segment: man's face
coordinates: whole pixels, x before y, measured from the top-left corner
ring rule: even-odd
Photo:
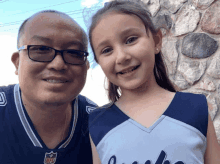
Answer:
[[[19,57],[17,66],[18,70],[19,82],[22,94],[22,98],[26,100],[36,102],[42,104],[50,104],[59,105],[71,102],[79,93],[84,86],[86,78],[87,72],[87,67],[86,63],[83,65],[74,65],[66,64],[59,53],[53,61],[49,62],[36,62],[29,59],[27,50],[23,50],[19,52]],[[52,13],[41,13],[33,18],[27,22],[24,29],[24,33],[21,37],[20,42],[20,46],[27,45],[43,45],[47,46],[52,47],[58,50],[70,49],[83,50],[81,45],[75,43],[78,42],[82,44],[82,34],[79,29],[76,25],[72,20],[65,16],[60,16],[56,14]]]

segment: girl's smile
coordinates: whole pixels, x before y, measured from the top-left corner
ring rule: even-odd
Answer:
[[[136,71],[139,67],[141,65],[136,65],[138,66],[132,66],[128,68],[124,69],[121,71],[117,73],[116,74],[120,77],[128,77],[132,76],[135,72],[136,74]]]

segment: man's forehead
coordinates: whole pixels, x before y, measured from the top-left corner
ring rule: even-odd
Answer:
[[[73,38],[72,39],[68,41],[69,42],[64,44],[68,47],[69,46],[70,46],[74,45],[78,47],[80,48],[78,49],[83,49],[84,47],[82,42],[81,39]],[[31,40],[40,41],[46,43],[52,44],[54,41],[54,40],[48,37],[36,35],[33,35],[31,38]]]
[[[36,32],[39,34],[40,33],[43,35],[41,36],[46,36],[50,34],[51,30],[56,29],[64,30],[67,34],[67,32],[72,33],[76,36],[80,37],[80,40],[82,36],[82,32],[80,26],[70,17],[68,15],[56,13],[39,13],[34,15],[28,20],[28,21],[25,26],[24,33],[26,37],[28,36],[32,38],[35,35],[37,35]]]
[[[50,23],[52,24],[59,23],[71,26],[75,28],[80,28],[78,24],[69,16],[62,13],[55,13],[49,12],[45,12],[43,13],[37,13],[30,17],[27,23],[27,24],[44,23]]]
[[[80,45],[80,47],[84,47],[81,49],[87,49],[87,42],[84,38],[86,35],[83,30],[77,22],[75,21],[69,16],[64,13],[50,12],[44,12],[42,13],[38,13],[30,17],[26,23],[25,27],[24,25],[23,33],[20,38],[19,44],[21,44],[20,46],[24,44],[31,44],[30,42],[34,41],[35,36],[45,37],[42,40],[46,42],[44,43],[50,43],[47,41],[49,37],[52,41],[51,43],[57,41],[56,36],[63,36],[63,38],[66,38],[64,42],[73,42],[72,45]],[[79,42],[72,41],[75,40]],[[38,37],[37,37],[38,40],[40,38]],[[67,36],[69,37],[64,37]]]

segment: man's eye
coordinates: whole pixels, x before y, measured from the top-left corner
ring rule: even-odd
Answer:
[[[39,51],[49,51],[50,49],[51,48],[47,47],[41,46],[43,47],[31,47],[30,50]]]
[[[137,41],[137,37],[130,37],[126,42],[126,44],[129,44],[135,41],[136,39]]]
[[[82,52],[75,51],[69,50],[65,52],[67,53],[66,54],[70,55],[72,57],[83,58],[84,57],[84,53]]]
[[[48,47],[39,47],[39,50],[42,51],[49,51],[51,49]]]
[[[67,54],[72,55],[80,55],[80,53],[76,51],[73,51],[69,50],[65,52],[67,52]]]

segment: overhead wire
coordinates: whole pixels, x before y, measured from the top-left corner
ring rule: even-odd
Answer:
[[[15,25],[17,25],[21,23],[22,22],[24,21],[22,19],[21,21],[11,22],[15,24],[10,24],[3,26],[0,25],[0,27],[10,26]],[[2,30],[5,31],[17,30],[19,28],[10,28],[12,29]],[[77,17],[74,19],[84,18],[84,16],[79,16],[81,17]],[[77,13],[71,13],[73,14],[67,14],[69,15],[73,15]],[[96,10],[92,10],[90,11],[94,11]]]
[[[25,20],[19,20],[19,21],[4,23],[5,24],[0,24],[0,27],[10,26],[13,25],[17,25],[24,21]],[[65,14],[70,15],[78,14],[82,14],[84,10],[85,9],[80,9],[78,10],[77,10],[65,12]],[[99,8],[100,7],[95,7],[96,8],[92,8],[92,10],[89,11],[94,11],[94,10]]]
[[[82,14],[83,16],[77,17],[76,16],[77,20],[79,18],[84,18],[84,16],[83,13],[86,8],[82,9],[76,10],[65,12],[65,14],[70,15],[78,14]],[[66,2],[53,5],[52,5],[45,7],[36,9],[23,12],[19,13],[15,13],[17,14],[20,14],[29,12],[42,9],[46,8],[60,5],[69,3],[74,2],[79,0],[72,0],[74,1],[70,1]],[[2,24],[0,24],[0,27],[4,27],[8,26],[17,25],[24,21],[25,20],[20,20],[18,21],[10,22]],[[99,5],[97,5],[89,9],[89,12],[94,11],[100,8],[101,6]],[[10,28],[12,29],[2,30],[5,31],[9,31],[14,30],[19,28]],[[10,0],[5,0],[8,1]],[[11,14],[14,15],[16,14]],[[10,14],[9,16],[11,16]]]
[[[4,1],[0,1],[0,3],[3,3],[8,1],[10,0],[6,0]]]
[[[9,15],[5,16],[7,17],[20,14],[26,13],[34,11],[43,9],[47,8],[61,5],[74,2],[76,1],[80,1],[78,0],[72,0],[74,1],[70,1],[57,4],[44,7],[36,9],[26,11],[22,12]]]

